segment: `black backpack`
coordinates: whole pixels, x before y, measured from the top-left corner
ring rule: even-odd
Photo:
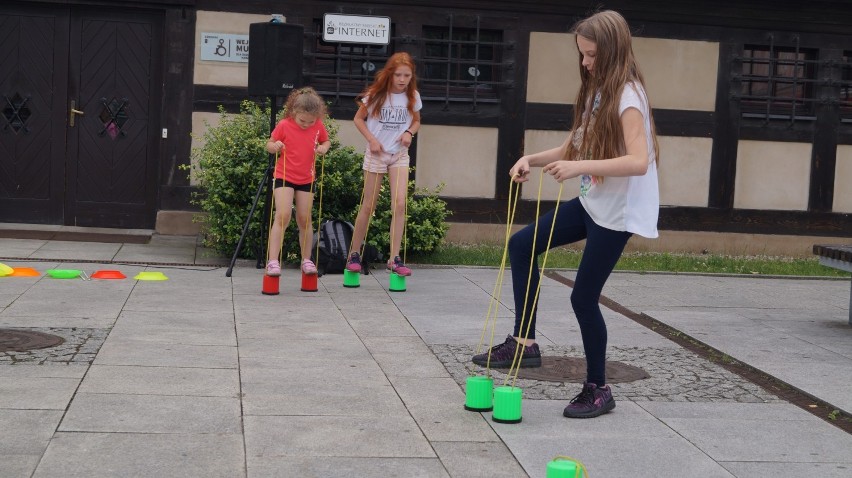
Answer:
[[[342,274],[345,268],[353,235],[354,228],[352,224],[341,219],[330,219],[321,223],[320,227],[314,237],[312,251],[316,251],[317,240],[319,242],[318,257],[314,258],[319,274]]]

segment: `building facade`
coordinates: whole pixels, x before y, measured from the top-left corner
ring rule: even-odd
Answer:
[[[0,221],[130,228],[161,228],[159,223],[191,215],[190,194],[196,187],[179,166],[189,164],[193,139],[203,134],[205,121],[217,121],[219,104],[234,113],[247,92],[247,62],[211,60],[201,52],[204,34],[247,36],[250,23],[269,21],[274,13],[304,27],[302,66],[304,83],[315,87],[329,102],[345,143],[364,147],[352,123],[356,96],[391,53],[407,50],[417,61],[420,92],[424,100],[423,126],[411,150],[417,185],[431,187],[441,184],[455,223],[505,224],[509,168],[520,155],[561,144],[569,127],[578,84],[578,57],[569,27],[598,5],[622,12],[635,32],[634,48],[646,80],[660,139],[661,230],[852,238],[852,3],[845,1],[695,0],[687,3],[646,0],[594,2],[571,0],[513,1],[243,1],[196,0],[72,1],[6,1],[0,8],[0,31],[5,49],[0,59],[0,95],[4,95],[0,134]],[[389,17],[391,28],[388,46],[323,42],[322,29],[324,14]],[[518,223],[532,218],[539,194],[538,177],[523,187]],[[546,208],[556,199],[559,185],[547,180],[540,190]],[[579,185],[566,181],[563,197],[574,197]]]

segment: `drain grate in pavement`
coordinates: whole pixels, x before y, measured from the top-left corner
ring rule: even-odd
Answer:
[[[91,364],[109,333],[110,328],[77,328],[44,327],[25,329],[0,329],[0,365],[31,364]]]
[[[542,366],[538,368],[521,368],[518,374],[518,378],[553,382],[582,382],[586,377],[586,362],[584,358],[570,357],[542,357]],[[625,383],[650,378],[649,374],[641,368],[615,361],[606,361],[606,375],[608,383]],[[508,368],[504,369],[496,369],[503,373],[508,373]]]
[[[66,339],[55,335],[30,330],[8,329],[0,329],[0,352],[23,352],[36,349],[40,349],[52,347],[62,344]]]
[[[780,403],[781,399],[764,389],[682,348],[654,348],[609,346],[607,352],[607,381],[612,383],[616,400],[679,402],[730,402],[753,403]],[[572,380],[551,381],[520,375],[516,384],[524,390],[524,399],[539,400],[569,400],[576,395],[585,376],[585,361],[582,347],[548,346],[542,349],[543,359],[571,358],[575,363],[574,372],[581,371],[580,376]],[[464,388],[467,376],[484,374],[485,369],[474,365],[469,358],[476,353],[475,346],[456,344],[452,345],[432,344],[430,348],[460,386]],[[648,377],[629,382],[616,383],[610,374],[613,362],[631,366],[646,373]],[[491,369],[497,386],[507,381],[506,369]],[[521,369],[521,374],[536,369]]]

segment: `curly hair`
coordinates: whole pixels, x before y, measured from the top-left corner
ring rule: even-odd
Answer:
[[[327,105],[320,95],[311,87],[296,88],[289,94],[284,107],[288,117],[292,117],[298,113],[306,113],[321,118],[325,117],[327,110]]]

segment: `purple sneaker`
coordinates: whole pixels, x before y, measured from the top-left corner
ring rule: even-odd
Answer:
[[[357,252],[352,252],[348,260],[345,268],[351,272],[361,273],[362,268],[360,254]]]
[[[512,365],[518,342],[509,334],[504,343],[495,346],[490,349],[490,367],[495,368],[508,368]],[[532,344],[534,345],[522,347],[523,350],[519,368],[533,368],[541,366],[541,355],[539,349],[538,344]],[[473,356],[472,363],[482,366],[489,366],[489,352],[484,353]]]
[[[410,276],[412,272],[411,269],[406,266],[405,265],[400,257],[401,256],[395,256],[392,261],[389,261],[387,265],[387,269],[391,272],[396,274],[400,276]]]
[[[595,383],[585,382],[582,390],[577,396],[573,398],[569,404],[564,410],[563,415],[570,418],[593,418],[609,412],[615,408],[615,403],[609,386],[599,387]]]

